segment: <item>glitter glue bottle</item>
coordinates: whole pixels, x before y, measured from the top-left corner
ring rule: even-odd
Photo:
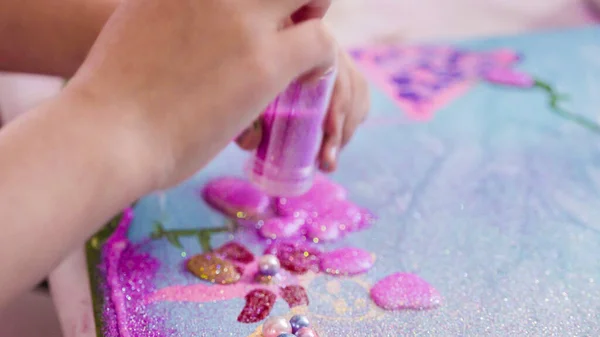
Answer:
[[[302,195],[311,188],[317,166],[317,159],[320,149],[323,136],[323,124],[329,105],[337,73],[334,69],[315,82],[307,83],[294,82],[269,105],[263,115],[262,141],[248,162],[247,171],[250,180],[267,194],[279,197],[290,197]]]

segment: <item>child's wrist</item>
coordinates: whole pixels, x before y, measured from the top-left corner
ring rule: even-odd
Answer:
[[[92,152],[90,161],[95,165],[93,173],[99,170],[100,176],[96,177],[90,176],[90,179],[107,179],[106,188],[115,188],[121,191],[122,203],[130,203],[157,188],[163,171],[162,164],[159,158],[160,151],[153,151],[150,138],[144,127],[143,115],[137,106],[122,104],[118,102],[112,102],[81,86],[76,87],[67,87],[57,99],[57,104],[61,105],[61,111],[65,112],[61,118],[65,118],[64,123],[74,123],[88,133],[81,139]]]

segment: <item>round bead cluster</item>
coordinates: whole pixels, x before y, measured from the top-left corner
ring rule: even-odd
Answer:
[[[306,316],[298,315],[294,315],[288,322],[284,317],[274,316],[267,319],[263,326],[263,337],[318,337],[317,333],[310,328],[309,320]]]

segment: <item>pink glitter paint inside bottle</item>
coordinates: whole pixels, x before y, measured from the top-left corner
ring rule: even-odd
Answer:
[[[306,83],[294,82],[269,105],[263,114],[263,130],[261,143],[250,160],[247,169],[250,180],[266,193],[272,196],[285,197],[299,196],[307,192],[312,185],[317,165],[317,160],[323,136],[323,124],[329,105],[337,73],[331,70],[316,82]]]

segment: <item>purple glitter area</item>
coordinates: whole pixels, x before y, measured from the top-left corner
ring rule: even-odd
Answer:
[[[148,254],[139,252],[138,246],[131,244],[126,235],[134,213],[131,209],[127,209],[124,213],[123,219],[113,234],[104,245],[102,251],[102,263],[100,267],[105,276],[104,292],[104,304],[103,313],[104,327],[103,332],[105,337],[160,337],[167,336],[164,326],[164,320],[163,315],[153,315],[149,314],[145,300],[155,289],[152,282],[159,267],[159,262]]]

